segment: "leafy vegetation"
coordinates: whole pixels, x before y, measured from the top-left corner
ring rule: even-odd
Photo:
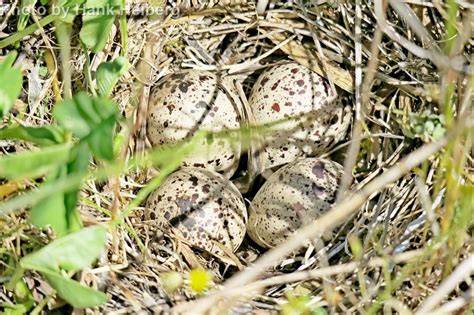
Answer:
[[[126,67],[126,60],[119,58],[113,62],[101,64],[97,72],[97,82],[101,96],[93,97],[82,91],[54,106],[53,114],[56,124],[36,127],[28,127],[11,122],[0,130],[1,138],[26,141],[39,146],[39,150],[28,151],[2,156],[0,160],[0,177],[10,181],[3,185],[33,180],[38,182],[36,191],[16,199],[10,200],[3,208],[3,212],[9,212],[26,205],[30,206],[30,222],[40,228],[51,227],[57,239],[46,245],[35,250],[11,265],[14,275],[6,287],[15,288],[17,304],[6,306],[10,313],[25,313],[33,307],[30,294],[21,277],[23,270],[31,270],[39,272],[48,282],[61,298],[74,307],[92,307],[103,304],[107,298],[105,294],[82,285],[70,277],[77,272],[90,266],[104,250],[107,232],[107,227],[97,226],[83,228],[83,224],[77,211],[78,196],[82,181],[90,173],[90,159],[109,161],[115,160],[113,149],[118,112],[117,105],[108,97]],[[115,17],[101,14],[90,16],[86,12],[109,4],[98,1],[87,1],[84,6],[83,25],[80,34],[81,39],[91,51],[97,52],[103,49]],[[0,107],[2,116],[7,116],[22,88],[22,75],[19,67],[12,67],[17,53],[13,50],[0,64]],[[57,4],[62,13],[61,22],[67,25],[73,22],[76,5],[81,5],[82,1],[62,1]],[[21,15],[18,24],[18,30],[24,36],[34,31],[34,27],[27,28],[29,16]],[[22,1],[22,8],[34,6],[35,2]],[[21,202],[14,208],[9,208],[16,200]],[[2,46],[11,44],[7,37]],[[63,187],[64,182],[68,184],[63,191],[57,187]],[[52,4],[51,11],[57,6]],[[70,28],[66,28],[66,32],[71,32]],[[43,182],[38,180],[45,176]]]

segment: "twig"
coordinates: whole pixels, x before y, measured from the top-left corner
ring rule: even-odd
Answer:
[[[370,88],[377,72],[378,57],[379,51],[378,47],[381,42],[383,33],[379,26],[377,27],[371,47],[371,57],[369,60],[365,77],[363,83],[361,82],[362,78],[362,70],[361,65],[362,59],[358,60],[358,54],[361,59],[362,48],[360,34],[357,33],[361,31],[359,26],[359,31],[356,26],[356,34],[355,39],[356,45],[356,112],[356,121],[353,132],[351,143],[348,152],[347,157],[344,162],[344,172],[338,192],[336,200],[338,202],[342,200],[349,187],[352,177],[352,171],[356,161],[362,138],[362,128],[365,116],[369,112]],[[356,21],[361,19],[361,12],[357,12],[356,8]],[[359,51],[358,53],[357,47],[359,47]],[[358,79],[358,75],[360,75],[359,81]]]
[[[258,14],[262,14],[264,13],[269,2],[269,0],[258,0],[256,10]]]
[[[350,263],[334,265],[313,270],[295,272],[274,277],[254,282],[239,288],[232,289],[227,291],[223,290],[219,293],[222,297],[245,292],[251,292],[265,287],[300,281],[304,281],[312,279],[321,278],[337,275],[343,273],[347,273],[352,272],[361,266],[361,262],[350,262]],[[422,250],[416,250],[407,252],[393,256],[389,261],[391,263],[396,264],[412,260],[418,257],[422,254]],[[387,263],[387,259],[378,257],[370,260],[365,265],[370,268],[379,267]]]
[[[431,312],[432,315],[439,315],[453,313],[463,307],[469,303],[473,303],[471,302],[474,301],[474,291],[472,287],[471,285],[471,287],[463,296],[453,299],[441,306],[437,309]]]
[[[71,56],[70,29],[68,25],[56,20],[55,23],[57,39],[60,47],[61,72],[62,81],[63,85],[63,98],[66,99],[73,97],[72,96],[71,66],[70,61]]]
[[[430,34],[424,26],[410,7],[406,3],[399,1],[390,0],[389,2],[392,7],[400,14],[415,33],[422,42],[426,42],[429,48],[433,47],[439,52],[439,48],[434,40]]]
[[[334,83],[331,77],[326,74],[329,72],[328,62],[327,64],[326,60],[329,60],[325,55],[322,49],[321,44],[313,24],[308,24],[310,31],[310,35],[313,40],[319,56],[321,56],[320,61],[323,70],[326,75],[325,76],[328,80],[333,95],[337,95],[337,91]],[[328,267],[329,263],[326,250],[324,244],[321,240],[314,240],[312,243],[319,257],[319,263],[320,267]],[[334,289],[331,284],[335,282],[329,277],[322,277],[323,283],[323,287],[325,295],[329,301],[335,301]],[[308,12],[302,3],[299,3],[298,7],[302,12],[303,16],[304,16],[309,20]],[[362,57],[360,52],[359,57],[359,66],[360,74],[359,78],[363,77],[362,76],[361,61]],[[357,33],[359,34],[359,39],[361,38],[360,33],[360,22],[359,25],[359,32],[357,32],[357,26],[356,27],[356,39],[357,37]],[[357,86],[358,73],[356,68],[356,88]],[[305,224],[311,221],[301,221]],[[360,6],[360,0],[358,0],[359,4]],[[357,58],[357,51],[356,53],[356,60]],[[333,305],[335,303],[329,302]],[[356,93],[357,95],[357,88]],[[356,62],[357,65],[357,59]]]
[[[421,47],[413,43],[413,42],[397,33],[387,22],[385,17],[385,13],[383,7],[383,1],[374,1],[374,9],[378,24],[385,34],[393,40],[401,45],[406,49],[418,57],[430,60],[437,66],[441,68],[448,69],[453,69],[460,72],[464,71],[463,61],[463,57],[449,59],[446,55],[437,52],[432,50],[428,50]]]
[[[249,61],[238,64],[232,65],[229,69],[228,73],[231,74],[244,70],[250,66],[251,66],[263,59],[267,57],[279,49],[286,45],[296,37],[295,35],[294,35],[290,37],[281,42],[277,45],[268,51],[261,55]]]
[[[327,60],[330,60],[325,55],[313,24],[309,23],[308,25],[310,30],[310,35],[315,45],[317,52],[320,57],[320,62],[326,78],[328,79],[331,89],[336,96],[337,92],[334,83],[331,77],[327,75],[329,68]],[[302,12],[303,16],[305,16],[307,20],[310,20],[308,13],[304,6],[300,2],[299,7]],[[357,32],[357,22],[356,24],[356,39],[359,34],[359,39],[361,38],[360,23],[359,24],[359,28]],[[360,60],[359,64],[360,66],[362,57],[360,52]],[[356,65],[357,63],[357,50],[356,52]],[[356,81],[357,79],[357,68],[356,70]],[[360,72],[362,71],[360,67]],[[360,76],[361,77],[361,72]],[[357,86],[357,81],[356,84]]]
[[[10,36],[0,41],[0,48],[3,48],[13,44],[18,41],[22,40],[25,37],[33,33],[38,29],[39,25],[43,27],[59,19],[59,15],[49,15],[38,21],[38,24],[32,24],[21,31],[16,32]]]
[[[329,77],[334,83],[345,91],[352,92],[354,84],[351,74],[347,71],[326,61],[326,72],[314,61],[320,60],[324,57],[319,55],[315,52],[306,48],[294,40],[281,47],[281,50],[290,56],[294,60],[302,65],[324,77]],[[275,33],[268,37],[273,43],[278,44],[286,39],[285,35],[279,33]],[[265,34],[270,33],[268,32],[261,31]]]
[[[428,297],[418,310],[416,314],[427,314],[447,296],[463,279],[474,271],[474,255],[471,255],[462,262],[447,279],[445,279],[435,292],[429,297]]]
[[[416,186],[418,193],[418,197],[424,210],[424,214],[430,224],[431,230],[434,236],[438,236],[440,232],[440,228],[435,216],[433,204],[430,198],[430,196],[426,185],[418,176],[415,181]]]

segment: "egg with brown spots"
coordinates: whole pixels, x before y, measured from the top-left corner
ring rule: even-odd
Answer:
[[[196,168],[182,168],[168,177],[157,190],[150,195],[146,204],[147,210],[154,214],[157,224],[164,229],[173,229],[175,233],[178,233],[193,246],[206,251],[219,257],[226,257],[225,253],[220,246],[227,248],[230,252],[234,252],[240,245],[245,235],[247,218],[247,211],[241,194],[231,182],[218,173],[204,169]]]
[[[263,247],[270,248],[278,245],[299,228],[321,216],[324,212],[330,209],[334,203],[340,179],[343,173],[343,167],[334,161],[318,158],[303,158],[286,165],[271,175],[259,190],[252,201],[249,211],[248,234],[256,243]]]
[[[219,77],[211,72],[194,70],[185,70],[165,77],[152,88],[149,103],[149,112],[147,118],[147,136],[153,146],[175,143],[184,139],[188,139],[198,130],[205,130],[215,133],[231,129],[236,130],[240,128],[240,111],[236,106],[233,98],[236,94],[231,85],[225,78]],[[189,167],[200,167],[219,172],[230,178],[237,168],[241,151],[240,144],[240,136],[238,132],[234,132],[222,137],[208,137],[199,144],[199,149],[185,158],[182,166]]]
[[[270,132],[266,133],[263,147],[259,156],[265,169],[281,165],[292,161],[299,157],[314,156],[322,153],[336,143],[344,138],[350,122],[351,115],[350,108],[342,105],[340,100],[330,87],[328,82],[316,73],[296,63],[293,62],[274,66],[266,70],[260,75],[251,92],[249,102],[257,124],[269,126]]]

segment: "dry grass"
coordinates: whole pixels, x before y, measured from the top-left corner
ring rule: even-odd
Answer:
[[[105,291],[110,297],[108,303],[96,309],[86,309],[83,313],[140,314],[185,311],[190,314],[213,305],[212,314],[232,306],[232,314],[274,314],[287,299],[285,292],[309,292],[312,305],[319,305],[331,313],[367,313],[390,312],[406,313],[430,311],[449,301],[454,312],[472,310],[472,266],[460,264],[463,260],[472,261],[472,220],[454,240],[443,220],[452,190],[444,170],[459,150],[470,151],[469,137],[463,132],[462,123],[472,130],[472,59],[472,4],[459,0],[458,33],[450,59],[443,51],[446,34],[447,5],[443,2],[406,1],[390,6],[386,0],[384,6],[365,1],[273,1],[262,16],[257,15],[254,1],[192,1],[167,3],[173,14],[154,21],[135,15],[128,16],[129,39],[127,57],[132,65],[115,90],[113,97],[130,123],[122,132],[127,139],[122,152],[125,159],[149,147],[144,131],[149,88],[166,74],[182,68],[191,68],[218,71],[237,81],[247,96],[261,69],[292,58],[326,77],[354,109],[353,133],[328,154],[354,172],[353,184],[348,177],[343,183],[339,206],[306,236],[326,233],[324,250],[317,251],[311,246],[298,254],[293,251],[305,238],[287,243],[285,248],[266,254],[247,239],[237,254],[241,264],[251,270],[240,274],[237,267],[226,265],[215,258],[192,249],[183,239],[156,230],[142,206],[135,207],[108,243],[107,251],[93,269],[83,271],[80,276],[84,283]],[[47,27],[22,41],[20,57],[28,82],[12,118],[26,125],[50,124],[52,107],[56,98],[57,74],[51,73],[45,77],[35,76],[45,58],[42,52],[50,50],[58,55],[51,29]],[[108,222],[129,206],[139,191],[157,172],[151,169],[147,172],[133,171],[100,184],[89,181],[83,188],[80,203],[81,217],[86,224]],[[423,147],[424,143],[433,141],[427,134],[415,136],[412,116],[427,111],[437,115],[447,111],[444,106],[449,84],[456,85],[456,116],[462,116],[457,129],[439,142]],[[1,250],[22,257],[21,247],[47,243],[51,236],[28,225],[26,210],[0,218]],[[198,297],[186,286],[170,295],[163,288],[161,274],[170,271],[186,272],[199,266],[214,272],[215,289],[206,298],[214,304],[188,304]],[[84,71],[86,62],[75,35],[72,42],[72,88],[76,90],[87,87]],[[35,274],[26,274],[38,302],[45,301],[50,309],[65,307],[50,295],[50,288]],[[91,72],[103,61],[113,59],[122,50],[116,28],[105,50],[91,58]],[[0,140],[1,153],[24,151],[30,148],[24,143]],[[458,178],[469,186],[473,179],[472,154]],[[15,19],[0,20],[0,35],[12,33]],[[261,270],[254,267],[255,259],[262,256],[263,261]],[[131,2],[130,8],[144,8],[147,3]],[[0,299],[11,300],[6,290],[0,290]],[[354,199],[345,199],[350,188]],[[342,220],[334,220],[336,211]],[[353,249],[359,243],[359,253]]]

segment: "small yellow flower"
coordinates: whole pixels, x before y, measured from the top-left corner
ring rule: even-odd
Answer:
[[[190,284],[191,289],[197,293],[201,293],[205,291],[210,285],[212,278],[212,274],[206,270],[199,268],[198,269],[194,269],[189,272],[189,276]]]

